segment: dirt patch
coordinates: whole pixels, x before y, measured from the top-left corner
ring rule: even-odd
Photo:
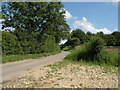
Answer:
[[[34,69],[30,70],[29,70],[25,73],[22,74],[22,75],[15,78],[3,85],[4,88],[118,88],[118,68],[112,68],[106,69],[103,67],[97,66],[79,65],[74,64],[70,64],[65,67],[60,69],[52,69],[49,67],[48,66]]]

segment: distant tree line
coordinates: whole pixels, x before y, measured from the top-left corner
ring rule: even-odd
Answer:
[[[60,2],[6,2],[2,3],[2,17],[5,21],[2,22],[2,29],[4,29],[8,27],[16,29],[11,31],[10,30],[2,31],[2,48],[3,54],[7,55],[12,54],[30,54],[43,53],[52,52],[60,50],[59,45],[58,47],[59,42],[63,39],[66,39],[69,33],[69,29],[70,29],[67,23],[66,22],[64,14],[65,14],[65,10],[63,8],[63,4]]]
[[[84,43],[89,42],[92,37],[97,36],[103,39],[105,43],[105,46],[120,46],[120,32],[116,31],[111,34],[105,34],[102,32],[98,32],[95,34],[94,34],[90,32],[85,33],[81,30],[79,29],[75,29],[77,30],[73,30],[70,34],[68,40],[65,44],[61,45],[61,48],[63,48],[67,46],[71,46],[71,48],[75,48],[74,47]]]

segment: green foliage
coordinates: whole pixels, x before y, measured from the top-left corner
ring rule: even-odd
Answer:
[[[72,47],[70,49],[75,47],[76,46],[77,46],[86,42],[87,41],[87,37],[83,31],[79,29],[75,29],[77,30],[73,30],[72,33],[69,34],[69,37],[67,42],[63,45],[62,45],[61,49],[62,47],[62,49],[69,46],[70,47]]]
[[[22,54],[23,52],[21,49],[23,48],[21,47],[19,42],[17,41],[17,37],[13,34],[8,32],[4,32],[3,30],[2,35],[2,50],[3,54],[7,54],[5,55],[12,54]]]
[[[106,46],[115,46],[116,44],[116,40],[114,36],[112,35],[106,35],[105,34],[104,39],[106,43]]]
[[[91,62],[99,64],[99,65],[104,64],[115,66],[118,66],[118,61],[119,63],[118,58],[118,50],[117,52],[115,51],[107,51],[103,50],[104,41],[99,37],[94,37],[89,41],[91,42],[86,43],[85,46],[78,48],[65,58],[65,59],[77,61],[81,61],[82,60],[87,62]]]
[[[64,16],[65,10],[63,8],[63,4],[60,2],[7,2],[2,4],[2,9],[3,19],[4,17],[5,21],[3,21],[3,26],[2,28],[8,27],[12,27],[15,28],[15,34],[19,37],[20,41],[21,39],[23,40],[27,39],[27,36],[34,34],[32,33],[36,34],[36,38],[40,41],[41,40],[40,38],[44,35],[50,35],[54,37],[55,37],[56,44],[57,43],[59,43],[61,39],[67,38],[67,36],[69,32],[69,27],[65,20]],[[27,34],[26,36],[24,35]],[[23,34],[20,34],[21,33]]]
[[[103,65],[114,66],[118,67],[119,64],[118,53],[119,52],[114,49],[112,51],[110,50],[101,51],[98,55],[93,58],[90,58],[89,54],[86,52],[88,52],[86,48],[84,47],[79,47],[73,51],[72,52],[71,54],[65,57],[66,60],[73,61],[79,61],[81,63],[86,63],[91,64],[95,65],[93,64],[98,65]]]
[[[86,35],[88,36],[92,36],[92,33],[91,32],[87,32]]]
[[[72,53],[66,56],[65,59],[71,60],[78,61],[79,57],[78,59],[79,55],[79,54],[82,55],[79,53],[83,53],[85,49],[83,47],[81,48],[82,47],[78,48],[72,51]]]
[[[41,51],[45,53],[56,51],[60,51],[60,50],[59,46],[55,43],[55,38],[51,36],[43,36],[42,39],[41,43],[42,41],[41,50]]]
[[[114,32],[110,35],[113,35],[115,37],[116,41],[115,46],[120,46],[120,32],[116,31],[117,32]]]
[[[78,29],[74,30],[73,30],[71,34],[71,37],[74,38],[78,38],[80,41],[80,43],[84,43],[86,40],[85,41],[86,37],[85,34],[82,30]]]
[[[86,35],[86,42],[90,41],[90,38],[94,35],[90,32],[87,32]]]
[[[69,46],[70,44],[72,48],[73,48],[78,45],[80,44],[80,40],[77,38],[71,38],[67,41],[69,42]]]
[[[89,56],[91,56],[88,58],[93,58],[101,52],[103,48],[104,44],[103,38],[102,40],[100,37],[98,37],[95,36],[91,38],[90,42],[87,43],[86,46],[87,51]]]
[[[101,30],[100,32],[97,32],[97,36],[102,37],[104,36],[104,34]]]
[[[61,51],[57,51],[55,52],[47,53],[37,54],[33,54],[19,55],[3,55],[2,58],[2,63],[12,62],[17,61],[23,60],[26,59],[33,59],[38,58],[42,56],[47,56],[56,54],[60,52]]]
[[[15,28],[15,30],[4,33],[3,38],[3,43],[2,48],[3,46],[3,54],[37,54],[45,52],[51,52],[55,51],[60,50],[58,44],[61,40],[67,38],[67,37],[69,33],[69,26],[66,22],[64,14],[65,14],[65,10],[63,8],[63,4],[60,2],[4,2],[2,5],[2,11],[3,17],[2,17],[5,21],[1,22],[3,23],[2,28],[10,27]],[[9,38],[6,36],[9,36],[11,41],[9,45],[9,39],[5,39],[4,37]]]

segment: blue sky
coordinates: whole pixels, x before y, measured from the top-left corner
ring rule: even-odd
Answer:
[[[101,31],[102,31],[107,34],[110,33],[114,32],[112,31],[117,31],[118,25],[118,7],[112,2],[63,2],[64,6],[65,11],[66,9],[66,15],[65,13],[67,23],[70,25],[71,30],[80,29],[81,29],[85,32],[89,31],[93,33],[95,33]],[[1,23],[0,25],[1,28]],[[1,19],[0,21],[1,22]]]
[[[72,31],[73,30],[78,28],[81,29],[86,32],[89,31],[95,33],[101,31],[102,31],[107,34],[108,33],[112,33],[114,31],[119,30],[117,29],[118,27],[118,8],[117,6],[112,3],[114,2],[63,2],[65,10],[66,10],[66,15],[65,13],[67,22],[70,26]]]

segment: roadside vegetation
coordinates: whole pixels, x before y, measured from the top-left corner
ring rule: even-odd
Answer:
[[[78,29],[70,31],[70,26],[66,23],[66,19],[65,14],[66,11],[62,2],[51,2],[48,0],[50,2],[3,2],[1,10],[3,22],[2,20],[2,29],[0,33],[2,33],[2,40],[0,37],[0,43],[2,47],[2,56],[0,56],[2,59],[2,63],[6,63],[11,62],[18,61],[26,59],[33,59],[38,58],[43,56],[47,56],[59,53],[63,50],[63,51],[67,51],[72,52],[65,57],[62,61],[40,68],[28,71],[25,76],[23,73],[21,77],[16,77],[11,80],[7,80],[9,81],[5,82],[10,84],[4,88],[23,88],[23,87],[27,88],[31,88],[35,87],[40,88],[54,88],[52,87],[59,88],[96,88],[118,88],[118,67],[120,62],[118,57],[120,53],[118,49],[120,45],[120,31],[115,31],[110,34],[105,34],[101,31],[96,33],[84,32],[84,30]],[[62,40],[67,40],[66,43],[60,45]]]
[[[118,51],[119,45],[117,44],[120,44],[119,41],[118,37],[120,36],[118,36],[120,33],[118,32],[114,32],[110,35],[106,35],[102,32],[96,33],[98,34],[93,34],[89,32],[88,32],[85,34],[82,30],[79,29],[75,30],[70,34],[70,40],[69,40],[62,46],[63,50],[68,51],[69,51],[72,53],[66,57],[65,56],[65,60],[74,61],[78,63],[87,64],[85,63],[96,65],[109,66],[113,66],[118,67],[119,63],[119,59],[118,57],[119,53]],[[78,45],[78,41],[75,41],[71,42],[72,38],[77,38],[79,39],[79,43]],[[81,38],[82,36],[82,40]],[[113,39],[114,37],[114,41]]]
[[[104,34],[103,32],[99,32],[95,33],[87,32],[85,34],[84,30],[78,29],[74,30],[70,33],[70,27],[66,22],[65,15],[65,9],[63,9],[64,5],[60,2],[9,2],[4,2],[2,5],[2,11],[4,21],[2,23],[2,31],[0,31],[2,34],[2,41],[0,40],[2,43],[2,62],[5,63],[15,61],[32,58],[37,58],[41,56],[51,55],[55,52],[59,52],[62,50],[71,52],[72,53],[65,58],[66,59],[73,61],[79,62],[83,61],[88,63],[89,62],[96,63],[100,65],[103,64],[115,66],[118,66],[118,52],[115,48],[119,48],[120,42],[120,32],[116,31],[110,34]],[[59,45],[60,41],[66,39],[67,41],[65,44]],[[111,47],[116,47],[110,50],[109,48]],[[12,28],[13,30],[10,29]]]
[[[0,40],[2,43],[2,61],[3,63],[15,61],[32,58],[37,58],[40,56],[50,55],[54,53],[55,52],[59,52],[61,51],[59,45],[60,41],[67,38],[69,33],[69,26],[66,22],[65,16],[63,15],[65,12],[65,10],[63,8],[63,4],[60,2],[55,2],[57,3],[51,2],[6,2],[2,3],[2,12],[1,10],[3,17],[1,18],[5,20],[2,23],[2,31],[0,31],[2,34],[2,41]]]
[[[55,54],[60,53],[60,51],[56,51],[56,52],[47,53],[37,54],[33,54],[19,55],[3,55],[2,58],[3,59],[2,63],[12,62],[19,61],[27,59],[36,59],[41,57],[44,56],[54,55]]]

